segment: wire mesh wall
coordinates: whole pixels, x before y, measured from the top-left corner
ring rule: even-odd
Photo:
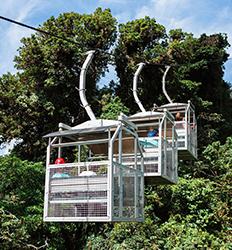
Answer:
[[[96,127],[96,122],[94,121],[93,127],[81,129],[69,130],[56,132],[46,135],[49,139],[49,144],[47,148],[47,159],[45,189],[44,214],[44,221],[68,221],[72,222],[79,221],[99,222],[110,221],[144,221],[144,187],[143,154],[142,149],[139,143],[136,127],[122,116],[121,121],[111,121],[109,125]],[[59,158],[54,162],[57,164],[51,164],[51,154],[56,150],[60,156],[64,148],[71,146],[79,147],[77,162],[66,162],[63,158]],[[89,148],[89,153],[85,150]],[[127,158],[128,154],[132,157]],[[98,120],[97,124],[101,123]],[[128,164],[125,164],[126,160]]]

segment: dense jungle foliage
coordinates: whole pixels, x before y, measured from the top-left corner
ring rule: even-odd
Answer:
[[[68,249],[226,249],[232,249],[232,122],[232,112],[231,85],[223,80],[224,64],[229,56],[226,50],[229,46],[226,34],[213,34],[209,36],[203,34],[198,38],[181,30],[172,30],[167,34],[165,27],[149,17],[118,24],[109,9],[103,10],[99,8],[91,15],[81,15],[73,12],[61,14],[58,18],[51,17],[38,28],[76,42],[76,44],[38,32],[30,37],[21,39],[22,44],[14,61],[19,72],[15,75],[8,73],[0,77],[0,143],[8,142],[13,139],[18,139],[18,143],[9,156],[0,156],[0,249]],[[84,109],[80,105],[78,90],[80,69],[85,57],[85,52],[93,48],[98,49],[87,75],[87,98],[98,118],[114,119],[121,111],[128,115],[139,111],[132,94],[133,75],[139,62],[146,62],[138,83],[138,96],[147,110],[151,109],[154,103],[158,105],[168,103],[162,92],[162,77],[166,65],[172,65],[167,76],[167,91],[174,102],[186,102],[190,99],[195,106],[198,122],[198,153],[199,157],[197,161],[179,161],[178,185],[160,186],[148,186],[144,189],[146,193],[145,214],[145,223],[43,223],[44,180],[45,176],[45,154],[47,142],[42,136],[56,130],[59,122],[74,126],[88,119]],[[118,79],[99,89],[98,84],[107,71],[109,64],[114,64]],[[108,52],[114,53],[113,58]]]

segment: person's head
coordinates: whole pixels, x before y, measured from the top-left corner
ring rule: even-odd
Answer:
[[[55,164],[65,164],[65,160],[62,158],[57,158],[55,162]]]
[[[56,171],[56,173],[63,173],[63,168],[57,168]]]
[[[183,116],[182,121],[185,121],[185,117],[184,118]]]
[[[175,118],[179,120],[180,118],[180,113],[177,113],[175,116]]]

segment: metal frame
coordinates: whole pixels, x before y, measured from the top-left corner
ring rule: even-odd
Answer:
[[[180,122],[176,121],[175,124],[176,129],[177,127],[178,141],[178,155],[180,159],[187,160],[193,160],[197,159],[197,122],[195,116],[195,108],[189,99],[188,104],[184,103],[173,103],[166,91],[165,84],[165,79],[168,72],[171,67],[172,66],[166,66],[166,69],[163,75],[162,82],[162,87],[164,95],[165,95],[169,102],[169,104],[165,105],[162,106],[157,108],[157,111],[163,111],[164,109],[165,108],[169,110],[172,114],[180,112],[184,113],[185,111],[185,122]],[[184,127],[184,129],[180,130],[179,125]],[[190,113],[192,112],[192,117],[193,121],[191,123],[191,117]],[[183,144],[182,146],[183,142],[184,140],[184,146]]]
[[[137,128],[133,123],[129,121],[125,115],[121,114],[117,121],[90,121],[88,129],[82,130],[83,124],[64,131],[60,131],[46,135],[49,139],[47,152],[45,186],[44,209],[44,221],[68,221],[73,222],[77,221],[82,222],[86,221],[93,222],[127,221],[144,222],[144,184],[143,161],[143,153],[142,148],[138,140]],[[97,161],[93,158],[88,156],[85,161],[81,161],[79,154],[78,158],[78,162],[66,163],[61,165],[65,170],[70,173],[75,169],[75,176],[71,178],[51,179],[51,175],[60,165],[51,164],[51,153],[55,150],[58,156],[62,152],[58,149],[68,146],[79,146],[79,150],[84,145],[90,146],[99,145],[99,143],[107,145],[107,156],[104,155],[102,162],[99,157]],[[88,171],[89,164],[99,170],[102,165],[107,166],[107,172],[102,178],[101,174],[91,177],[81,177],[81,171],[86,167]],[[82,205],[88,207],[88,211],[93,211],[93,208],[103,206],[99,204],[105,204],[106,210],[106,214],[98,216],[88,214],[84,215],[80,215],[78,208]],[[102,188],[107,187],[107,195],[98,199],[90,196],[85,199],[81,199],[81,196],[74,196],[81,188],[81,184],[86,194],[93,194],[97,189],[100,193]],[[126,180],[131,180],[134,186],[128,188],[134,193],[134,198],[125,200],[124,193],[126,189]],[[115,184],[114,182],[115,178],[120,180],[120,185],[119,206],[115,202]],[[134,156],[133,166],[128,166],[123,164],[123,157],[128,153]],[[74,216],[67,216],[61,213],[61,206],[68,206],[68,212]],[[100,131],[107,136],[103,139],[94,139],[98,135]],[[66,197],[54,198],[57,193]],[[99,122],[104,126],[96,127]],[[91,185],[94,186],[95,191],[90,189]],[[72,137],[73,141],[65,142]],[[119,214],[115,213],[115,206]],[[127,210],[132,212],[125,213]],[[56,216],[56,207],[58,212]],[[76,134],[72,133],[76,130]]]
[[[195,115],[195,108],[189,99],[188,103],[170,103],[157,108],[157,112],[158,111],[162,112],[165,109],[169,110],[171,114],[175,115],[177,113],[183,114],[185,121],[175,121],[175,126],[178,137],[178,155],[179,159],[188,160],[193,160],[197,159],[197,121]]]
[[[174,122],[174,118],[168,110],[164,110],[164,112],[141,112],[137,114],[133,115],[129,118],[138,128],[138,134],[140,142],[144,145],[144,174],[145,182],[152,185],[161,184],[177,184],[178,180],[178,174],[177,170],[178,166],[177,134],[175,128]],[[159,137],[153,137],[151,138],[147,137],[147,133],[153,130],[154,128],[159,130]],[[158,148],[156,145],[152,146],[152,141],[154,140],[158,141]],[[149,145],[149,141],[151,142],[151,146],[146,146],[147,141]]]

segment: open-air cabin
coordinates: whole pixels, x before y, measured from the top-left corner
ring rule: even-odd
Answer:
[[[137,127],[122,114],[117,121],[107,120],[100,120],[88,121],[72,128],[64,124],[60,124],[60,131],[48,134],[44,137],[49,139],[47,150],[46,176],[45,189],[44,216],[44,221],[94,222],[127,221],[131,221],[140,222],[144,221],[144,185],[143,162],[143,155],[142,148],[138,140]],[[64,153],[66,148],[78,149],[78,158],[73,162],[69,162]],[[65,159],[65,164],[54,164],[54,155]],[[132,155],[130,164],[124,164],[124,156]]]
[[[161,111],[161,112],[165,109],[169,110],[169,111],[174,117],[178,113],[180,113],[180,119],[179,121],[175,120],[175,127],[178,137],[178,155],[179,159],[188,160],[193,160],[197,159],[197,123],[195,115],[195,109],[191,101],[188,101],[188,103],[170,103],[157,108],[157,111]]]
[[[156,184],[177,184],[178,178],[177,168],[178,164],[177,145],[177,136],[174,123],[174,118],[169,111],[165,110],[164,112],[157,112],[149,111],[141,112],[133,115],[129,117],[129,120],[133,122],[138,128],[138,134],[140,143],[142,144],[145,151],[143,155],[144,155],[144,175],[145,183],[153,185]],[[126,161],[126,157],[122,160]]]

